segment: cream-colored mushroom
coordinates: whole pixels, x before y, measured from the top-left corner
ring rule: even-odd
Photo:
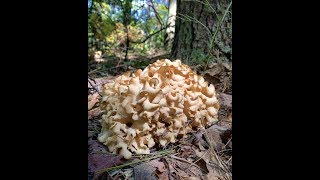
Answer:
[[[203,77],[192,71],[190,67],[182,63],[178,60],[172,62],[167,59],[163,59],[149,65],[143,70],[138,70],[132,73],[128,72],[117,78],[112,82],[104,85],[103,96],[100,104],[104,113],[101,120],[102,128],[98,140],[106,145],[111,152],[118,153],[128,160],[132,157],[132,153],[141,154],[146,154],[150,153],[150,149],[156,145],[165,146],[169,143],[175,143],[179,138],[177,137],[183,137],[194,128],[196,129],[205,126],[210,126],[217,121],[217,114],[219,106],[216,96],[214,86],[205,81]]]

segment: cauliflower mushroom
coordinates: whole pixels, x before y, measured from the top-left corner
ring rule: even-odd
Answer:
[[[209,126],[217,122],[219,104],[216,95],[214,86],[205,81],[203,77],[193,72],[189,66],[182,64],[180,60],[171,61],[167,59],[163,59],[151,64],[143,70],[140,69],[131,74],[128,72],[117,78],[112,82],[104,85],[103,97],[101,101],[101,107],[105,112],[102,118],[102,128],[98,140],[106,145],[111,152],[121,154],[124,158],[129,159],[132,157],[132,153],[141,154],[146,154],[150,153],[150,149],[157,144],[165,146],[169,143],[173,143],[177,141],[178,137],[182,137],[193,129],[198,129],[203,126]]]

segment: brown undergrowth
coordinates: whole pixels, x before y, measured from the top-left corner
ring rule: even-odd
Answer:
[[[119,155],[111,154],[108,149],[96,140],[101,127],[99,121],[101,118],[101,112],[99,108],[99,101],[101,90],[103,84],[113,80],[116,76],[109,75],[103,76],[93,73],[89,73],[88,84],[88,159],[89,163],[88,170],[88,179],[155,179],[166,179],[171,180],[175,179],[196,180],[227,180],[232,179],[232,67],[230,63],[221,63],[217,64],[212,64],[204,70],[201,66],[192,68],[203,76],[208,82],[214,84],[220,104],[219,115],[219,121],[214,125],[206,129],[202,129],[189,133],[187,138],[181,140],[164,148],[153,148],[150,155],[134,155],[132,159],[126,160]],[[118,69],[116,74],[121,74],[121,69]],[[136,68],[131,67],[133,71]]]

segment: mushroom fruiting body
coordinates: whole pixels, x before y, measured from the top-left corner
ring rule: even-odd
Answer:
[[[151,64],[143,70],[139,69],[130,75],[130,71],[115,79],[115,81],[104,85],[103,97],[101,103],[101,107],[105,112],[102,118],[102,129],[99,135],[98,140],[106,145],[112,153],[118,153],[127,159],[131,158],[133,152],[137,154],[149,154],[151,149],[156,143],[165,146],[169,143],[173,143],[177,141],[177,137],[184,137],[192,128],[197,129],[204,126],[210,126],[217,121],[219,105],[216,95],[214,86],[206,82],[203,77],[193,72],[189,66],[182,64],[180,60],[176,60],[172,62],[167,59],[163,59]]]

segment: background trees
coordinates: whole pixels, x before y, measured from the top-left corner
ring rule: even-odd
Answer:
[[[190,65],[201,65],[206,66],[213,62],[228,62],[232,61],[232,1],[230,0],[125,0],[88,0],[88,30],[89,42],[88,46],[89,60],[93,60],[97,51],[101,51],[101,54],[108,63],[120,65],[124,63],[129,66],[132,60],[144,60],[159,56],[174,59],[178,58]]]
[[[89,39],[88,50],[89,54],[88,71],[88,129],[89,149],[89,162],[88,175],[94,177],[96,170],[109,168],[114,166],[116,161],[120,166],[114,172],[102,174],[102,176],[109,176],[115,179],[129,179],[133,176],[141,177],[141,173],[145,179],[152,179],[152,176],[157,175],[159,179],[180,179],[184,177],[208,179],[232,179],[232,126],[232,68],[231,64],[232,58],[232,0],[88,0],[88,31]],[[177,159],[172,159],[162,166],[163,171],[156,174],[151,170],[150,178],[146,175],[149,171],[147,167],[153,168],[148,164],[137,170],[138,166],[128,167],[128,162],[121,161],[117,156],[105,156],[105,154],[95,154],[101,150],[96,140],[98,133],[96,129],[100,129],[101,111],[99,107],[99,97],[105,83],[109,82],[125,72],[143,68],[157,60],[167,58],[172,60],[179,59],[190,66],[194,72],[203,76],[205,80],[214,85],[220,104],[218,125],[225,127],[221,129],[214,127],[205,133],[199,130],[199,134],[190,134],[192,142],[183,141],[183,147],[179,147],[178,151],[184,154],[176,155]],[[211,133],[210,137],[215,137],[214,144],[208,140],[204,141],[204,134]],[[150,156],[141,157],[137,154],[136,158],[148,162]],[[200,163],[202,168],[191,169],[191,164]],[[155,148],[155,153],[167,151],[169,146],[164,149]],[[199,147],[198,151],[193,151],[190,145],[196,142],[192,147]],[[217,153],[216,157],[211,156],[213,152]],[[163,162],[158,161],[157,166]],[[185,165],[181,164],[184,159]],[[174,166],[179,168],[169,168]],[[97,168],[98,163],[101,167]]]

